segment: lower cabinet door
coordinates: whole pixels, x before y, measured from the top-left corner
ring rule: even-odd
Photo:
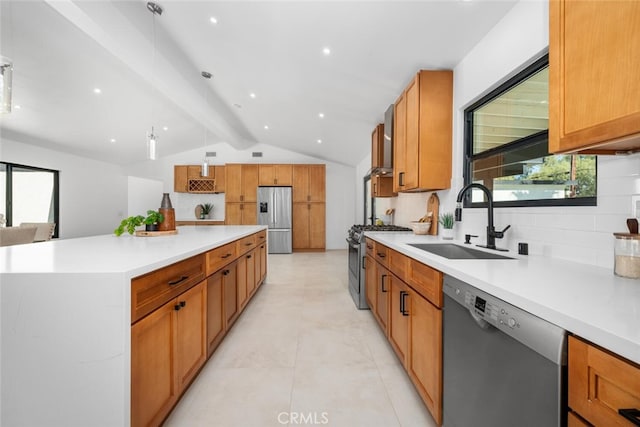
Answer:
[[[133,325],[131,331],[131,427],[159,425],[171,409],[177,399],[178,389],[176,378],[173,367],[176,356],[175,340],[176,336],[174,301],[170,301]]]
[[[366,256],[365,261],[365,281],[366,299],[370,309],[375,316],[376,313],[376,303],[377,287],[376,264],[375,260],[370,256]]]
[[[442,424],[442,311],[433,305],[415,291],[410,291],[409,298],[411,302],[409,307],[410,335],[410,341],[408,368],[409,375],[426,405],[438,425]]]
[[[375,311],[377,315],[377,318],[386,336],[388,333],[388,313],[391,275],[388,270],[380,265],[377,265],[376,269],[377,273],[377,285],[376,306]]]
[[[224,325],[225,321],[224,317],[223,294],[223,270],[219,270],[207,279],[207,352],[210,356],[224,336]]]
[[[407,358],[409,338],[409,312],[410,302],[408,288],[401,280],[394,275],[391,275],[390,288],[390,294],[389,339],[394,350],[404,366],[406,367],[407,363]]]
[[[245,255],[246,262],[247,282],[246,280],[247,294],[247,298],[251,296],[254,292],[256,287],[256,276],[255,272],[256,258],[256,253],[255,249]]]
[[[203,281],[178,297],[175,301],[174,309],[176,310],[176,349],[177,355],[175,368],[177,373],[179,391],[182,392],[190,383],[204,363],[207,356],[206,333],[206,312],[207,308],[206,289],[206,281]]]
[[[243,309],[247,301],[247,262],[246,255],[242,255],[237,262],[237,282],[238,308],[240,312]]]
[[[238,308],[239,307],[238,300],[237,261],[224,268],[223,273],[223,287],[225,318],[225,329],[227,332],[237,318],[239,313]]]

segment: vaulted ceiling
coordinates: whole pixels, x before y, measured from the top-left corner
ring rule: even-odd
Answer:
[[[417,70],[453,68],[514,4],[515,0],[425,1],[157,1],[164,13],[154,16],[143,1],[0,0],[1,25],[0,54],[13,60],[13,111],[0,117],[0,136],[124,165],[141,161],[145,156],[145,139],[152,126],[159,137],[159,156],[195,149],[221,141],[241,149],[260,142],[347,165],[355,165],[369,152],[371,132]],[[214,74],[210,81],[201,77],[201,70]]]

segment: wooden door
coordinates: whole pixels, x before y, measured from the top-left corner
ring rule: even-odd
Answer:
[[[390,293],[389,340],[393,348],[404,366],[407,367],[409,336],[409,309],[410,305],[409,294],[407,285],[394,275],[391,275],[390,288]]]
[[[267,252],[266,243],[262,242],[259,246],[260,258],[260,271],[259,282],[263,282],[266,276],[267,268]]]
[[[386,336],[388,333],[388,314],[391,276],[388,270],[379,264],[378,264],[376,268],[377,285],[376,294],[376,312],[378,320]]]
[[[377,283],[376,262],[372,256],[367,255],[365,258],[365,285],[366,299],[370,309],[373,314],[376,315],[377,289]]]
[[[225,203],[225,225],[238,225],[242,224],[242,211],[243,203]]]
[[[274,164],[275,172],[275,178],[276,180],[275,185],[282,186],[291,186],[293,183],[293,169],[291,164]]]
[[[309,201],[310,197],[309,192],[309,165],[293,165],[293,202],[305,202]]]
[[[408,369],[409,375],[430,412],[439,426],[442,421],[442,311],[434,306],[430,302],[414,291],[410,290],[408,297],[410,301],[409,310],[410,333],[409,338],[409,354]]]
[[[271,186],[276,184],[276,180],[275,165],[271,164],[259,164],[259,185],[264,186]]]
[[[293,203],[292,212],[292,245],[293,249],[304,249],[308,248],[310,244],[309,227],[310,210],[307,203]]]
[[[226,188],[225,183],[225,179],[226,175],[225,166],[223,165],[213,165],[214,170],[215,184],[215,193],[225,193]]]
[[[317,165],[309,165],[309,195],[308,200],[312,202],[325,202],[326,196],[326,167],[322,164]]]
[[[242,164],[242,196],[241,201],[248,202],[257,202],[257,190],[259,179],[258,164]]]
[[[225,164],[225,203],[236,202],[242,202],[242,164]]]
[[[241,206],[242,216],[241,225],[257,225],[257,203],[242,203]]]
[[[393,147],[394,153],[393,162],[394,166],[393,171],[393,182],[394,192],[404,191],[406,179],[405,175],[406,165],[406,155],[407,151],[406,144],[406,110],[407,106],[405,94],[403,93],[397,101],[394,107],[394,134]]]
[[[225,321],[224,317],[223,294],[223,270],[219,270],[207,278],[207,353],[210,356],[224,336],[224,325]]]
[[[564,152],[587,148],[610,150],[607,154],[614,154],[617,149],[623,150],[640,147],[640,138],[637,134],[633,141],[620,142],[618,146],[598,146],[604,142],[640,133],[640,81],[638,77],[640,68],[640,1],[560,1],[556,0],[549,3],[549,146],[550,152]]]
[[[176,356],[175,349],[176,332],[174,318],[174,302],[170,301],[136,323],[131,328],[131,427],[154,425],[159,425],[170,410],[177,399],[178,389],[173,367]]]
[[[256,253],[255,248],[245,255],[246,263],[246,288],[247,300],[253,294],[256,288],[256,276],[255,272],[256,264]]]
[[[188,192],[188,167],[185,165],[174,165],[174,192]]]
[[[243,309],[246,304],[247,300],[247,260],[245,255],[242,255],[237,262],[237,284],[238,304],[239,312]]]
[[[405,163],[404,190],[410,190],[418,187],[419,161],[419,134],[420,112],[420,85],[419,76],[416,76],[406,90],[406,140],[405,147],[406,151],[405,158]]]
[[[206,292],[207,288],[206,281],[203,281],[176,298],[175,308],[177,313],[176,318],[176,349],[177,355],[175,368],[178,378],[178,389],[181,393],[190,383],[204,363],[207,357],[207,324],[206,320],[207,300]]]
[[[309,212],[308,228],[309,238],[309,242],[308,249],[325,249],[326,233],[326,207],[325,203],[308,203],[307,205]]]
[[[228,331],[237,318],[239,313],[238,309],[237,262],[233,262],[222,270],[223,280],[223,292],[225,316],[225,331]]]

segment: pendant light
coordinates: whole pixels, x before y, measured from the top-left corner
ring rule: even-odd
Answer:
[[[11,113],[12,85],[12,81],[13,63],[7,58],[0,55],[0,113]]]
[[[156,25],[155,21],[156,15],[162,15],[163,9],[158,4],[151,2],[147,2],[147,8],[153,15],[153,27],[152,42],[153,46],[152,61],[152,73],[156,69],[155,65],[156,59]],[[151,132],[147,134],[147,158],[150,160],[157,160],[158,141],[158,137],[154,132],[154,128],[152,124]],[[156,99],[151,99],[151,119],[153,123],[153,104]],[[154,93],[155,91],[155,83],[154,86]]]
[[[209,177],[209,165],[205,150],[205,154],[201,166],[201,177]],[[210,79],[212,76],[212,74],[206,71],[202,71],[201,74],[205,79],[205,81]],[[205,86],[205,93],[207,108],[209,104],[208,99],[208,94],[209,90],[206,84]],[[207,140],[207,127],[205,123],[205,136],[204,141],[205,149],[206,150]]]

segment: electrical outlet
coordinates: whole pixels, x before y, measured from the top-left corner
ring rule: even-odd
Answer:
[[[640,218],[640,195],[634,195],[631,197],[632,203],[632,211],[633,217],[638,218]]]

